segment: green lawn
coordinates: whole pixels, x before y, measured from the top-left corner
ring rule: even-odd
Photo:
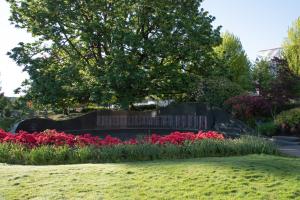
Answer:
[[[44,166],[30,166],[10,165],[0,164],[0,199],[94,199],[212,199],[300,199],[300,159],[296,158],[290,158],[262,155],[250,155],[250,156],[215,158],[208,158],[168,161],[141,162],[117,164],[91,164]]]

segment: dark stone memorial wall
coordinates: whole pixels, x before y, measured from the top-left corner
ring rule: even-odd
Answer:
[[[68,133],[78,134],[87,133],[104,136],[108,134],[124,138],[130,138],[135,137],[138,135],[142,135],[154,133],[163,134],[167,134],[178,129],[178,123],[186,122],[180,130],[192,131],[196,131],[196,129],[188,128],[191,123],[195,123],[198,119],[198,125],[201,123],[201,127],[205,127],[207,129],[213,129],[218,130],[219,127],[225,133],[229,126],[231,130],[235,132],[241,129],[246,130],[243,124],[233,119],[228,113],[223,110],[216,108],[211,111],[208,109],[206,105],[197,103],[182,103],[180,104],[172,104],[166,107],[153,111],[148,111],[144,112],[138,111],[115,111],[109,110],[97,111],[89,113],[73,119],[57,121],[49,119],[37,118],[28,119],[21,122],[17,125],[15,132],[22,130],[30,132],[39,132],[48,129],[55,129],[59,131],[64,131]],[[131,126],[126,127],[127,123],[125,125],[118,128],[111,128],[107,127],[103,128],[100,124],[101,118],[103,121],[103,116],[114,118],[119,124],[123,116],[127,120],[133,118],[141,124],[145,123],[145,126],[138,126],[138,128]],[[144,121],[150,121],[154,117],[166,117],[165,121],[169,124],[171,118],[173,121],[174,127],[173,129],[172,125],[162,129],[154,126],[152,127]],[[238,129],[236,128],[236,124],[239,124]],[[200,118],[201,122],[199,122]]]
[[[25,120],[20,122],[16,128],[15,132],[22,130],[30,132],[34,132],[36,131],[38,132],[43,131],[47,129],[55,129],[60,131],[71,130],[81,130],[94,129],[96,128],[97,116],[97,112],[92,112],[73,119],[56,121],[56,120],[47,119],[41,118],[34,118]]]

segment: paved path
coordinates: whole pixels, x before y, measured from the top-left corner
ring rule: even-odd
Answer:
[[[271,139],[278,145],[279,149],[279,151],[290,156],[300,157],[300,138],[296,137],[280,136],[275,136]]]

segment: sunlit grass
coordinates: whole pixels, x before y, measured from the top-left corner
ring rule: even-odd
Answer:
[[[261,155],[251,155],[238,157],[189,159],[171,161],[137,162],[118,164],[91,164],[69,165],[43,166],[0,165],[0,199],[300,199],[300,159]]]

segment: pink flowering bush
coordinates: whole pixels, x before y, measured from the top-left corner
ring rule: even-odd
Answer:
[[[123,141],[116,137],[108,136],[102,138],[88,134],[78,135],[69,134],[52,130],[48,130],[38,133],[29,133],[22,131],[16,134],[14,134],[0,130],[0,163],[23,164],[29,164],[33,165],[48,164],[93,163],[140,161],[163,159],[175,159],[220,156],[230,156],[265,153],[268,154],[277,154],[277,149],[272,142],[257,137],[249,136],[244,136],[240,138],[225,140],[223,135],[214,131],[200,131],[196,134],[192,132],[180,132],[176,131],[166,135],[153,134],[140,139],[131,139]]]
[[[119,138],[113,137],[109,135],[102,139],[97,136],[93,136],[90,134],[77,135],[69,134],[63,132],[59,132],[55,130],[47,130],[42,132],[28,133],[24,131],[20,131],[19,133],[15,134],[10,133],[0,129],[0,143],[12,143],[24,145],[28,147],[34,147],[46,145],[63,146],[67,146],[71,147],[78,146],[82,147],[85,146],[104,146],[124,144],[129,144],[134,145],[139,143],[164,144],[168,143],[173,144],[180,145],[184,143],[184,141],[192,141],[206,139],[224,139],[223,135],[217,132],[213,131],[208,131],[206,132],[200,131],[196,134],[192,132],[173,132],[168,135],[164,135],[152,134],[151,136],[147,136],[142,140],[138,142],[136,139],[130,139],[122,142]]]
[[[200,131],[196,134],[195,134],[192,132],[181,132],[175,131],[177,132],[173,132],[168,135],[163,136],[155,134],[153,134],[150,136],[145,138],[146,141],[148,141],[153,144],[164,144],[169,143],[179,145],[186,141],[192,141],[206,139],[224,139],[224,136],[221,134],[217,132],[213,131],[208,131],[206,132]]]

